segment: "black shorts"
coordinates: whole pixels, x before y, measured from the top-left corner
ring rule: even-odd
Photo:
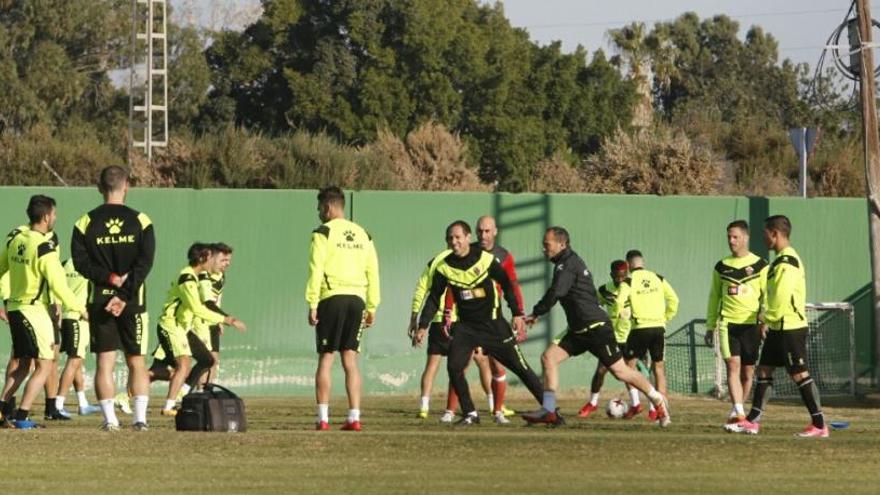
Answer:
[[[7,314],[11,335],[12,351],[11,356],[15,358],[49,360],[54,359],[53,336],[53,325],[46,309],[38,306],[29,306],[14,310],[8,311]]]
[[[606,322],[598,326],[574,333],[570,328],[557,344],[571,356],[575,357],[588,351],[598,358],[601,364],[607,368],[622,358],[622,356],[611,325]]]
[[[790,375],[807,371],[807,353],[806,342],[808,332],[807,328],[795,330],[769,330],[760,355],[759,366],[780,367],[784,366]]]
[[[352,295],[337,295],[328,298],[320,302],[317,309],[318,322],[316,328],[316,349],[318,353],[329,353],[346,350],[352,350],[359,352],[364,323],[365,309],[365,303],[360,297]]]
[[[729,323],[727,326],[727,341],[730,356],[740,356],[742,365],[755,365],[758,359],[760,344],[761,344],[760,329],[759,324],[739,324]]]
[[[649,327],[651,328],[631,329],[626,343],[625,356],[628,360],[635,358],[642,359],[649,354],[652,362],[662,362],[664,358],[665,344],[665,329],[662,327]]]
[[[210,328],[210,336],[211,348],[212,352],[219,353],[220,349],[221,335],[222,325],[212,325]]]
[[[54,334],[54,346],[60,346],[62,342],[61,326],[58,325],[57,319],[53,317],[52,322]]]
[[[432,322],[429,327],[428,334],[428,338],[427,355],[435,355],[448,356],[451,342],[451,339],[446,337],[443,333],[443,322]],[[450,329],[451,334],[452,329]]]
[[[114,351],[121,349],[126,355],[146,355],[148,338],[147,332],[148,314],[130,311],[126,308],[117,318],[113,316],[101,307],[89,307],[88,311],[91,334],[91,348],[93,353],[100,353]]]
[[[88,343],[89,335],[88,323],[73,319],[63,319],[61,327],[61,345],[60,350],[68,355],[68,358],[86,358],[85,349]]]

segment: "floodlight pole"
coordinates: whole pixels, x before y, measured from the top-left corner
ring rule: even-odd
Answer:
[[[860,94],[862,106],[863,130],[865,153],[865,164],[870,232],[872,277],[875,343],[875,363],[880,361],[880,243],[880,204],[877,192],[880,187],[880,136],[878,136],[878,125],[875,95],[876,87],[874,72],[874,62],[872,40],[872,21],[869,2],[865,0],[856,0],[859,30],[861,38],[861,49]]]

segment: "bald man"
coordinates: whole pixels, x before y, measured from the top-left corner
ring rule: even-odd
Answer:
[[[492,216],[484,215],[479,218],[476,225],[476,232],[479,243],[483,250],[491,253],[501,265],[511,282],[516,300],[520,311],[524,309],[523,298],[520,286],[517,279],[514,258],[506,249],[496,243],[498,232],[496,221]],[[505,417],[514,414],[514,411],[504,408],[504,401],[506,390],[506,372],[503,366],[493,358],[485,356],[479,352],[475,356],[475,360],[480,368],[481,380],[484,389],[489,397],[490,405],[496,422],[506,422]],[[517,336],[517,341],[521,342],[525,337],[524,333]],[[501,293],[501,287],[497,288]]]

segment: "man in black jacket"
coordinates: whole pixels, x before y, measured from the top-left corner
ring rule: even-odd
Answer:
[[[546,258],[554,264],[553,277],[551,287],[526,318],[527,325],[533,325],[539,317],[549,312],[558,300],[565,311],[568,328],[563,338],[556,344],[551,344],[542,355],[542,363],[544,370],[544,388],[542,408],[534,412],[524,414],[523,418],[530,423],[557,423],[556,393],[559,383],[557,366],[567,359],[589,351],[619,380],[636,388],[646,394],[658,409],[658,421],[661,427],[666,427],[670,422],[666,398],[653,387],[643,375],[627,367],[618,348],[608,316],[600,306],[591,274],[583,260],[569,247],[570,237],[566,229],[557,226],[547,229],[543,242],[543,250]]]

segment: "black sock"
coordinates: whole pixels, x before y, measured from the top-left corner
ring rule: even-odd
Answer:
[[[8,415],[7,414],[7,410],[8,404],[6,401],[0,400],[0,416],[5,419]]]
[[[812,377],[808,377],[796,383],[803,400],[811,416],[812,424],[817,428],[825,428],[824,416],[821,410],[820,398],[818,389]]]
[[[15,420],[27,420],[29,416],[29,410],[19,408],[15,413]]]
[[[52,398],[47,397],[45,405],[45,415],[50,416],[57,411],[56,406],[55,397],[50,397]]]
[[[769,400],[773,381],[773,377],[769,377],[765,378],[760,378],[756,379],[752,405],[752,407],[746,419],[750,422],[758,422],[760,419]]]

